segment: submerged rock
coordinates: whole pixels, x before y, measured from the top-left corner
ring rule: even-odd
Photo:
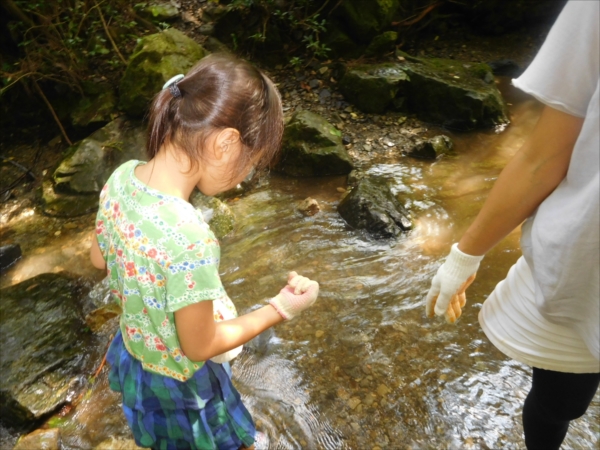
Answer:
[[[420,141],[406,151],[407,155],[418,159],[433,160],[441,155],[450,153],[453,149],[454,145],[451,139],[444,135],[439,135],[427,140]]]
[[[20,438],[13,450],[60,450],[61,446],[60,429],[56,428],[52,428],[50,429],[38,429],[27,435]]]
[[[357,183],[355,187],[341,201],[338,206],[338,212],[351,227],[358,229],[364,229],[376,238],[385,238],[396,237],[412,228],[411,216],[397,196],[393,193],[389,182],[385,178],[371,175],[364,175]]]
[[[119,88],[120,96],[119,107],[132,116],[142,116],[147,110],[154,95],[162,89],[163,84],[173,76],[181,73],[185,74],[195,63],[207,55],[207,51],[197,43],[173,27],[162,32],[143,37],[139,42],[130,58]]]
[[[352,170],[353,164],[342,142],[341,132],[334,127],[324,118],[314,113],[307,111],[300,111],[292,116],[291,121],[285,126],[280,160],[274,169],[289,175],[302,177],[336,175],[347,174]]]
[[[87,332],[80,300],[90,289],[79,278],[63,272],[56,274],[43,274],[0,291],[0,340],[3,346],[0,355],[0,419],[10,425],[27,426],[56,410],[67,401],[86,369],[86,349],[91,335]]]
[[[488,65],[480,63],[466,63],[459,61],[444,59],[421,59],[399,52],[401,62],[359,66],[348,69],[340,82],[340,89],[344,97],[366,113],[380,113],[387,109],[401,110],[415,114],[421,119],[459,130],[469,130],[479,128],[487,128],[508,123],[507,109],[500,93],[493,82],[493,75]]]

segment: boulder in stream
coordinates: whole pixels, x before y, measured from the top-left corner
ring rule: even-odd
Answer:
[[[390,182],[383,177],[371,175],[365,175],[358,180],[356,185],[340,202],[337,209],[344,220],[352,227],[356,229],[363,229],[376,238],[389,238],[396,237],[412,228],[411,216],[397,195],[393,193]]]
[[[399,62],[349,67],[340,82],[340,89],[346,99],[367,113],[380,113],[387,109],[401,110],[416,114],[420,119],[458,130],[469,130],[504,125],[509,122],[506,106],[496,85],[490,67],[482,63],[470,63],[454,60],[416,58],[398,51]]]
[[[293,176],[304,177],[348,174],[353,168],[353,164],[342,142],[341,132],[334,127],[325,119],[319,115],[308,111],[301,111],[294,114],[285,128],[283,137],[281,157],[274,170]]]
[[[42,274],[0,291],[0,341],[3,347],[0,356],[0,419],[9,425],[27,427],[55,411],[70,399],[89,367],[87,347],[92,335],[86,330],[81,299],[89,290],[88,285],[78,277],[62,272],[55,274]]]
[[[130,58],[119,88],[120,96],[119,105],[121,109],[133,116],[142,116],[147,110],[153,97],[162,89],[163,84],[173,76],[181,73],[185,74],[195,63],[207,55],[207,51],[193,40],[174,28],[170,28],[162,32],[142,37]]]

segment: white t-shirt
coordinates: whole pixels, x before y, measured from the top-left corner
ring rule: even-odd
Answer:
[[[570,330],[580,337],[596,360],[600,360],[600,133],[599,99],[600,83],[600,1],[568,1],[535,59],[522,76],[512,81],[515,86],[532,95],[548,106],[575,116],[585,118],[583,126],[574,148],[566,178],[560,184],[544,201],[523,226],[521,244],[524,256],[533,278],[534,304],[541,317],[550,323]],[[491,316],[489,307],[487,312],[479,316],[481,320]],[[487,328],[493,323],[490,319]]]

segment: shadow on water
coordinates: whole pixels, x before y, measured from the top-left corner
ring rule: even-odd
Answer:
[[[335,210],[346,178],[290,179],[273,174],[265,185],[230,204],[238,220],[234,234],[222,240],[222,280],[241,313],[262,305],[282,287],[291,269],[321,282],[319,301],[302,316],[249,343],[233,365],[234,379],[258,426],[269,435],[272,449],[335,449],[524,448],[520,412],[529,384],[530,368],[505,357],[490,344],[478,325],[477,314],[484,300],[520,255],[518,229],[484,258],[477,279],[468,292],[468,305],[457,326],[425,318],[423,300],[432,276],[452,242],[456,241],[477,213],[498,174],[530,132],[540,112],[541,105],[503,85],[511,109],[512,125],[503,133],[483,132],[452,135],[458,155],[431,163],[414,160],[390,153],[376,155],[369,171],[393,178],[413,215],[415,230],[397,241],[375,241],[362,232],[349,229]],[[112,436],[129,436],[116,396],[108,390],[105,370],[84,401],[61,423],[65,448],[89,448]],[[585,417],[573,422],[563,449],[588,448],[598,444],[600,398],[598,394]],[[25,258],[6,276],[14,282],[35,272],[29,265],[38,266],[43,259]],[[309,195],[318,201],[322,210],[313,217],[304,217],[295,206]],[[88,239],[80,229],[69,247],[80,259]],[[84,274],[92,269],[71,259],[68,265]],[[65,250],[62,242],[44,252],[54,256]]]

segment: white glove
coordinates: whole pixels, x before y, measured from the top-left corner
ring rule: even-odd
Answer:
[[[446,315],[450,301],[458,292],[465,283],[477,272],[482,256],[474,256],[466,254],[458,249],[458,243],[452,245],[450,253],[433,278],[431,286],[426,299],[426,313],[428,317],[433,317],[433,310],[437,316]]]
[[[288,283],[280,292],[276,297],[272,298],[269,302],[285,320],[289,320],[293,318],[305,309],[314,304],[318,296],[319,288],[319,284],[315,281],[299,275],[295,272],[288,273]]]

